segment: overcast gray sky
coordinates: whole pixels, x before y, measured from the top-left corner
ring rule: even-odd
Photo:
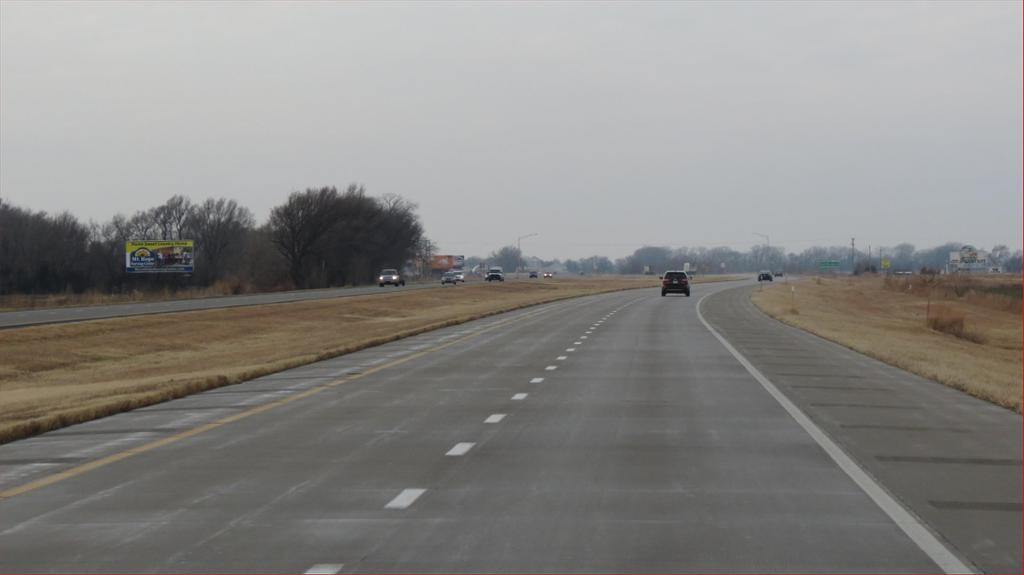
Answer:
[[[751,247],[762,233],[793,252],[815,244],[891,245],[906,240],[925,248],[949,240],[1021,247],[1022,191],[1021,3],[1017,2],[799,3],[455,3],[120,3],[31,3],[0,2],[0,196],[20,206],[100,220],[157,205],[172,195],[231,197],[250,207],[261,222],[292,190],[362,182],[373,195],[396,193],[418,203],[428,233],[445,252],[480,256],[533,231],[540,235],[523,241],[524,252],[544,257],[621,256],[644,244]]]

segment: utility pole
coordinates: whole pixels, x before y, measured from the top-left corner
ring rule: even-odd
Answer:
[[[855,270],[855,238],[851,237],[851,250],[850,254],[851,268],[851,275]]]

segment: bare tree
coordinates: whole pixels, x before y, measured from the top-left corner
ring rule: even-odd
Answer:
[[[269,226],[271,233],[271,240],[287,261],[291,278],[296,287],[306,287],[308,274],[307,266],[308,260],[319,252],[321,241],[335,224],[338,194],[335,187],[325,187],[317,189],[308,189],[303,192],[295,192],[291,194],[285,204],[274,208],[271,212]]]
[[[518,267],[521,260],[521,253],[519,249],[511,245],[507,245],[491,253],[488,259],[491,266],[501,266],[507,272],[515,271]]]
[[[255,226],[255,220],[251,211],[240,205],[234,200],[211,198],[191,209],[184,227],[196,242],[198,274],[204,283],[209,283],[231,271],[228,260],[232,251],[237,255],[242,247],[247,232]]]

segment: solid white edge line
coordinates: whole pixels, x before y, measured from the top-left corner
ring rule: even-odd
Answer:
[[[404,509],[408,507],[418,499],[427,490],[420,488],[408,488],[401,492],[387,504],[385,506],[386,509]]]
[[[707,322],[701,311],[701,305],[706,297],[714,294],[707,294],[697,302],[696,313],[702,324],[817,443],[833,460],[890,518],[944,573],[976,573],[935,536],[922,522],[891,495],[819,427],[791,401],[782,392]]]
[[[307,575],[335,575],[340,572],[344,565],[345,564],[316,564],[303,573]]]

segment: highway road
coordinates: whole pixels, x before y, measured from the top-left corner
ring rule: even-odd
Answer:
[[[551,303],[420,335],[338,358],[0,446],[0,571],[5,572],[609,572],[1021,572],[1021,417],[777,323],[749,307],[748,287],[729,283],[694,286],[694,297],[659,297],[657,290],[636,290]]]
[[[382,287],[372,286],[318,289],[243,295],[134,303],[34,309],[0,312],[0,329],[44,324],[83,321],[116,317],[178,312],[292,302],[376,294],[419,289],[430,289],[439,287],[439,283],[432,282],[424,284],[410,284],[401,287],[389,286]]]

